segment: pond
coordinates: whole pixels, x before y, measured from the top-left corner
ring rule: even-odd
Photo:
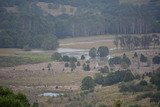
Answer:
[[[85,49],[78,49],[64,48],[59,48],[57,51],[57,52],[63,54],[61,55],[66,55],[70,57],[77,57],[75,58],[80,59],[83,54],[87,60],[90,58],[89,55],[89,50]]]
[[[62,54],[62,56],[66,55],[70,57],[76,57],[77,59],[81,59],[81,56],[84,55],[87,61],[88,60],[90,59],[89,53],[89,49],[79,49],[65,48],[60,48],[56,50],[58,51],[57,52]],[[108,50],[111,50],[109,51],[116,50],[116,48],[112,48]],[[109,60],[111,58],[113,57],[110,55],[107,56]]]
[[[39,96],[52,97],[56,97],[64,95],[63,93],[59,93],[51,92],[48,92],[38,95]]]

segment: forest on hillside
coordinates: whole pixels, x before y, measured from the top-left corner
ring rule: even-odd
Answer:
[[[143,0],[145,3],[136,1],[134,3],[126,0],[0,0],[0,48],[22,48],[26,47],[37,48],[42,48],[41,44],[45,44],[46,38],[54,37],[61,38],[83,36],[101,35],[108,34],[139,34],[156,33],[160,33],[160,12],[159,14],[160,6],[160,0]]]

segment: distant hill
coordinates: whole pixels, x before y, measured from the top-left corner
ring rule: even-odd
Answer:
[[[0,0],[0,47],[16,47],[21,48],[27,45],[34,48],[38,48],[38,47],[41,42],[35,44],[47,35],[54,35],[60,38],[82,36],[98,35],[107,34],[134,34],[149,33],[160,32],[160,15],[159,11],[160,9],[160,5],[159,0]]]

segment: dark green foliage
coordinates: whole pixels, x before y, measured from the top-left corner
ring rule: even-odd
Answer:
[[[126,55],[127,54],[123,54],[122,61],[123,62],[127,64],[127,65],[131,65],[131,61],[130,60]]]
[[[126,82],[128,83],[121,83],[119,86],[119,91],[122,92],[134,92],[132,93],[138,92],[147,91],[151,91],[155,89],[155,87],[154,86],[150,84],[144,85],[140,84],[140,82],[138,83],[130,82]]]
[[[94,46],[93,48],[91,48],[89,52],[89,56],[92,58],[95,58],[97,54],[97,50]]]
[[[154,64],[160,64],[160,56],[154,56],[152,60]]]
[[[137,96],[136,99],[138,101],[142,100],[143,99],[151,97],[153,94],[153,92],[146,92],[142,94]]]
[[[142,62],[147,62],[147,57],[142,54],[141,53],[140,60]]]
[[[84,90],[90,90],[94,89],[95,85],[95,83],[93,79],[91,78],[93,77],[88,76],[86,77],[82,80],[82,82],[81,89]]]
[[[113,64],[117,65],[115,64],[121,64],[122,58],[118,56],[117,56],[113,58],[110,58],[109,61],[109,65],[115,65]]]
[[[155,92],[150,98],[150,102],[155,102],[157,105],[160,101],[160,92]]]
[[[112,85],[123,81],[126,82],[131,81],[135,78],[134,77],[131,71],[129,70],[125,70],[119,71],[119,70],[113,73],[110,73],[106,76],[103,77],[103,84],[101,84],[105,86],[108,85]]]
[[[53,36],[48,36],[47,38],[46,36],[42,43],[41,48],[45,50],[54,50],[58,48],[59,46],[59,44],[57,38]]]
[[[70,57],[69,61],[72,62],[77,62],[77,58],[74,57]]]
[[[96,74],[95,75],[94,79],[95,83],[100,85],[103,84],[103,78],[104,78],[102,74],[98,73]]]
[[[148,85],[147,81],[145,80],[141,80],[139,84],[143,86]]]
[[[135,58],[139,57],[138,56],[137,52],[135,52],[134,55]]]
[[[81,60],[84,60],[85,58],[85,56],[83,54],[81,57]]]
[[[90,71],[90,65],[88,64],[83,64],[83,70],[86,71]]]
[[[65,62],[69,62],[70,59],[69,56],[65,55],[62,57],[62,60]]]
[[[160,68],[158,68],[155,74],[153,74],[150,80],[151,83],[156,85],[158,90],[160,90]]]
[[[99,72],[104,73],[108,73],[109,71],[109,70],[108,66],[105,66],[99,70],[101,71]]]
[[[60,60],[62,57],[60,53],[56,52],[51,56],[51,59],[58,61],[60,61]]]
[[[101,46],[97,49],[99,50],[97,51],[100,57],[104,57],[108,56],[109,52],[109,51],[108,47],[105,46]]]
[[[131,62],[129,58],[128,58],[124,53],[122,58],[118,56],[114,57],[115,58],[110,58],[109,61],[109,65],[114,65],[115,63],[115,65],[119,64],[123,67],[121,68],[127,69],[131,64]]]
[[[8,89],[9,88],[0,87],[0,107],[30,107],[30,105],[25,95],[21,94],[23,93],[14,94],[12,90]]]
[[[77,66],[81,66],[80,62],[78,60],[77,65]]]
[[[70,61],[70,66],[72,70],[73,71],[76,67],[76,65],[74,61]]]
[[[106,34],[144,34],[154,32],[160,32],[159,27],[160,29],[160,23],[159,25],[160,19],[159,10],[159,1],[151,1],[144,5],[135,5],[131,3],[124,4],[119,2],[119,0],[85,0],[81,1],[77,0],[40,0],[36,1],[18,0],[1,0],[0,3],[0,43],[0,47],[6,48],[11,47],[18,48],[22,48],[28,44],[31,48],[40,48],[46,35],[54,34],[59,38],[64,38],[68,36],[76,37],[77,36],[82,36]],[[63,14],[55,16],[51,15],[49,11],[48,13],[36,4],[39,2],[51,3],[47,5],[49,9],[58,9],[62,5],[70,5],[78,9],[75,13],[76,15],[67,14],[65,8],[62,9]],[[130,48],[137,47],[140,45],[145,45],[142,47],[148,48],[148,41],[147,43],[148,38],[147,37],[142,40],[136,38],[132,39],[130,38],[119,43],[121,46]],[[8,12],[5,7],[12,7],[17,6],[17,12]],[[138,40],[145,42],[141,44],[136,41],[140,41]],[[159,42],[154,42],[158,39],[154,39],[153,42],[157,44]]]

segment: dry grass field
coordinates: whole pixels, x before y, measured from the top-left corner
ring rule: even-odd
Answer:
[[[10,87],[16,91],[21,91],[27,94],[31,102],[38,100],[40,103],[40,107],[64,107],[64,106],[72,103],[76,103],[77,101],[73,99],[70,101],[68,96],[63,98],[59,97],[58,98],[42,97],[36,96],[39,94],[45,92],[70,92],[69,95],[77,97],[77,94],[81,92],[80,89],[82,79],[87,76],[91,76],[94,77],[95,73],[100,72],[96,69],[92,68],[96,66],[96,62],[91,62],[91,72],[86,72],[82,70],[82,66],[78,67],[72,72],[70,68],[64,68],[64,62],[59,62],[48,60],[53,52],[54,51],[43,52],[45,51],[40,51],[37,53],[32,53],[35,51],[28,52],[18,49],[0,49],[0,56],[21,56],[30,58],[36,60],[41,60],[36,64],[28,64],[30,63],[20,65],[16,65],[12,67],[0,67],[0,84],[4,86]],[[96,90],[88,95],[84,98],[79,101],[93,102],[96,102],[98,107],[99,104],[105,104],[109,107],[113,107],[114,102],[121,99],[123,107],[127,107],[131,104],[137,103],[143,105],[143,107],[157,107],[149,103],[149,98],[141,101],[135,101],[135,97],[142,93],[137,93],[133,95],[131,93],[123,94],[118,91],[118,84],[114,85],[105,87],[96,87]],[[89,49],[93,47],[106,46],[110,48],[114,48],[113,41],[113,36],[99,36],[97,37],[90,37],[72,38],[64,39],[60,40],[60,48],[66,48],[85,49]],[[114,50],[110,52],[112,56],[121,56],[124,52],[131,60],[135,51],[140,55],[142,52],[145,56],[146,54],[150,60],[155,55],[160,52],[159,49],[151,49],[147,50],[137,50],[133,51],[125,50],[127,51],[121,50]],[[153,70],[153,67],[141,67],[137,71],[137,66],[132,64],[131,68],[134,72],[139,73],[148,72]],[[50,70],[48,70],[47,66],[50,62],[52,66]],[[154,65],[154,69],[158,68],[160,65]],[[81,61],[81,65],[85,62]],[[40,62],[44,60],[46,62]]]

